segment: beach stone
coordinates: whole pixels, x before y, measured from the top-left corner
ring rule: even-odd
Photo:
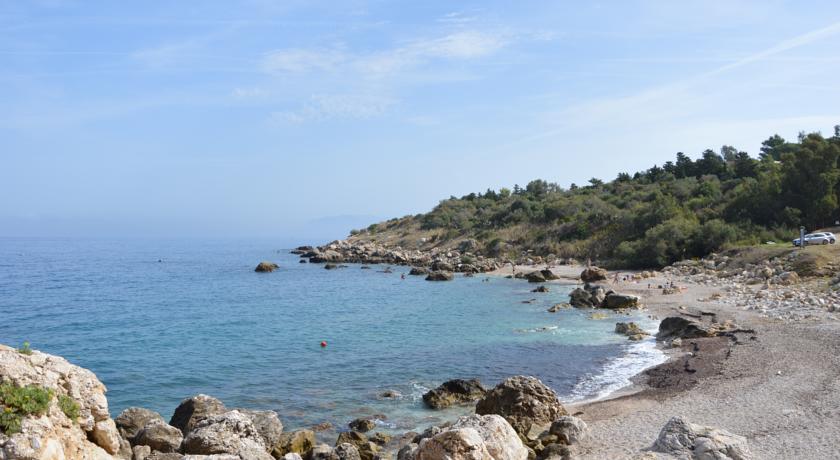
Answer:
[[[214,454],[235,454],[245,458],[252,458],[256,460],[270,459],[265,445],[259,432],[248,416],[236,410],[232,410],[223,414],[211,417],[198,422],[183,440],[183,451],[187,454],[209,455]]]
[[[523,376],[514,376],[503,381],[485,395],[477,404],[476,413],[481,415],[490,414],[496,414],[504,417],[517,432],[524,435],[528,433],[533,424],[548,424],[567,413],[554,391],[545,385],[538,378]]]
[[[159,413],[144,408],[136,407],[130,407],[121,412],[115,420],[116,427],[122,437],[130,441],[141,431],[146,424],[153,420],[157,420],[166,423]]]
[[[377,432],[372,435],[369,438],[370,441],[381,446],[388,444],[393,438],[389,435],[381,432]]]
[[[367,432],[371,430],[375,427],[375,423],[373,420],[366,418],[357,418],[349,423],[348,426],[353,430],[363,433]]]
[[[254,425],[263,440],[265,446],[273,446],[279,441],[283,431],[283,425],[275,411],[264,411],[241,409],[237,410],[247,416]]]
[[[193,397],[183,400],[175,410],[169,422],[170,425],[180,429],[185,436],[200,422],[210,417],[220,415],[226,412],[227,410],[221,401],[208,395],[200,394]]]
[[[473,402],[479,399],[485,395],[487,391],[477,379],[455,379],[445,382],[436,388],[428,392],[423,395],[423,400],[426,405],[432,408],[437,409],[445,408],[455,404],[465,404]]]
[[[397,454],[397,460],[416,460],[417,452],[419,448],[419,444],[412,442],[407,444],[400,449]]]
[[[454,279],[454,275],[450,272],[436,271],[431,273],[424,279],[427,281],[450,281]]]
[[[256,266],[256,267],[254,271],[257,272],[272,272],[280,267],[276,264],[271,262],[263,261]]]
[[[179,429],[167,424],[162,420],[152,419],[137,433],[134,439],[135,445],[144,445],[148,446],[154,451],[158,451],[164,453],[176,452],[179,448],[183,439],[183,435]]]
[[[644,336],[649,334],[646,332],[634,322],[618,322],[615,326],[615,333],[621,334],[629,337],[640,336]]]
[[[662,429],[653,446],[653,450],[682,458],[686,457],[701,460],[749,460],[753,458],[747,446],[746,438],[728,432],[717,428],[692,424],[681,417],[672,417]]]
[[[584,421],[579,418],[571,416],[562,416],[550,424],[549,434],[557,436],[559,442],[568,445],[576,444],[587,438],[589,432],[588,427]]]
[[[402,452],[402,459],[433,460],[482,460],[486,459],[503,460],[525,460],[528,456],[528,451],[515,431],[504,418],[496,415],[473,415],[462,417],[452,426],[444,428],[433,436],[421,440],[415,450],[410,447]],[[415,455],[410,455],[413,450]]]
[[[709,327],[697,321],[683,317],[668,317],[660,322],[659,329],[657,335],[657,340],[664,340],[672,338],[689,339],[694,338],[709,337],[714,335]]]
[[[315,446],[315,433],[311,430],[297,430],[297,431],[282,433],[277,443],[273,446],[272,455],[276,458],[280,458],[289,453],[304,454]]]
[[[630,308],[639,308],[639,297],[634,295],[622,294],[611,292],[605,296],[602,306],[605,308],[613,309]]]
[[[607,270],[594,266],[586,268],[582,271],[580,275],[580,279],[585,283],[589,283],[608,279],[607,278]]]

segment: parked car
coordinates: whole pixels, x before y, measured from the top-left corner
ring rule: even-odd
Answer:
[[[836,238],[834,234],[830,232],[817,232],[819,233],[806,234],[804,237],[804,245],[833,244],[836,242]],[[801,239],[797,238],[793,240],[793,246],[800,246],[800,240]]]

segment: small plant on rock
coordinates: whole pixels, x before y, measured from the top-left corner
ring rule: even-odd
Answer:
[[[18,350],[19,353],[26,355],[30,355],[34,352],[31,348],[30,344],[28,341],[24,341],[22,345]]]
[[[0,383],[0,429],[7,434],[11,434],[19,432],[21,428],[21,422],[24,417],[31,415],[39,416],[46,413],[53,395],[53,391],[36,385],[30,385],[18,387],[10,383]]]
[[[70,419],[74,421],[79,417],[80,413],[80,405],[72,398],[66,395],[60,395],[58,399],[58,403],[60,408],[65,415]]]

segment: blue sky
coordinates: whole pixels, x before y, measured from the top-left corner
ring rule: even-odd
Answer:
[[[830,132],[840,121],[840,8],[839,2],[729,1],[501,2],[267,1],[136,2],[47,0],[0,2],[0,236],[262,236],[317,239],[337,237],[372,220],[427,211],[442,198],[544,178],[566,185],[643,169],[672,158],[678,150],[695,157],[704,149],[730,144],[755,155],[762,140],[774,132],[793,139],[800,130]]]

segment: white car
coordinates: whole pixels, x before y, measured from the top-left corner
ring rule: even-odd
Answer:
[[[834,234],[830,232],[820,232],[818,233],[806,234],[804,237],[804,245],[833,244],[836,242],[836,238]],[[800,246],[800,239],[798,238],[793,240],[793,246]]]

